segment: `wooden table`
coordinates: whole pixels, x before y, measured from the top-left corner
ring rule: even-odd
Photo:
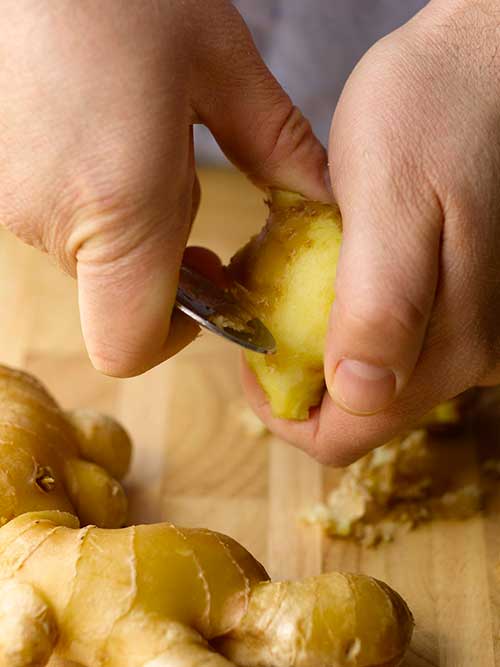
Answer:
[[[494,568],[500,559],[500,501],[488,516],[463,522],[434,523],[380,549],[363,549],[351,543],[323,539],[318,529],[302,526],[297,519],[298,512],[321,498],[333,475],[291,447],[270,436],[253,435],[242,418],[244,403],[239,389],[237,365],[238,350],[208,333],[171,361],[140,377],[128,380],[115,380],[98,375],[87,361],[80,334],[74,282],[51,265],[49,260],[0,230],[0,361],[31,370],[42,378],[66,407],[91,406],[116,415],[127,426],[135,441],[135,458],[127,485],[131,502],[131,518],[134,522],[164,519],[187,525],[202,525],[231,534],[252,551],[275,577],[297,577],[335,569],[359,570],[387,581],[405,596],[414,611],[417,625],[413,644],[405,667],[500,667],[500,579]],[[191,241],[214,248],[226,260],[261,225],[264,215],[262,195],[234,172],[214,171],[202,173],[203,205]],[[476,455],[470,446],[466,458],[474,475]]]

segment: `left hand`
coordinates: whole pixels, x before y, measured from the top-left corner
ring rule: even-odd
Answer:
[[[329,199],[324,176],[326,155],[309,124],[261,60],[246,25],[230,0],[197,1],[91,0],[57,3],[52,0],[2,0],[0,15],[0,222],[22,240],[46,252],[65,271],[77,279],[82,331],[89,357],[98,370],[116,377],[136,376],[174,354],[196,337],[198,329],[192,320],[174,310],[179,270],[200,197],[194,157],[192,124],[202,121],[213,133],[226,155],[258,184],[303,188],[310,197]],[[199,266],[200,252],[189,257]]]
[[[244,375],[251,403],[272,430],[323,462],[343,466],[412,425],[433,406],[477,384],[500,382],[500,13],[497,0],[433,0],[407,24],[375,45],[360,62],[347,83],[334,116],[330,145],[330,171],[334,193],[343,215],[344,236],[325,356],[325,376],[329,392],[307,422],[289,422],[273,418],[260,390],[247,369]]]

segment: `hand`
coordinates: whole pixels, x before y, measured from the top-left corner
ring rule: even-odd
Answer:
[[[256,182],[291,187],[317,198],[328,197],[324,176],[326,156],[307,123],[263,64],[241,19],[229,0],[158,2],[140,0],[64,1],[6,0],[2,3],[0,57],[0,118],[2,139],[0,146],[0,212],[2,222],[25,241],[49,253],[65,271],[77,277],[82,328],[89,355],[96,368],[110,375],[127,376],[142,372],[177,351],[196,335],[197,329],[186,317],[172,312],[180,263],[200,196],[193,156],[192,123],[203,122],[211,129],[226,154]]]
[[[329,149],[333,190],[343,216],[344,236],[325,356],[325,376],[329,392],[307,423],[284,422],[273,417],[246,370],[245,380],[254,408],[274,431],[326,463],[345,465],[414,423],[434,405],[472,386],[500,380],[500,11],[495,0],[435,0],[402,28],[381,41],[365,55],[348,81],[334,116]]]

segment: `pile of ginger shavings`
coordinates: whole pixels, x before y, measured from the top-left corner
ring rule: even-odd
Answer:
[[[367,455],[347,468],[325,502],[312,507],[301,515],[305,523],[321,525],[327,535],[354,539],[366,546],[375,546],[382,542],[391,542],[399,535],[414,529],[422,523],[437,519],[464,519],[474,515],[483,509],[486,497],[500,477],[500,447],[488,449],[481,465],[480,479],[470,477],[478,467],[470,464],[475,453],[469,445],[479,419],[483,423],[485,405],[493,419],[498,434],[500,422],[500,390],[496,389],[487,401],[479,402],[476,393],[474,402],[457,400],[440,405],[425,418],[418,428],[396,438]]]

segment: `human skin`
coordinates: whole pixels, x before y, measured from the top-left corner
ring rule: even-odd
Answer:
[[[325,177],[326,154],[303,117],[261,61],[245,25],[230,1],[223,0],[197,1],[116,0],[98,1],[4,0],[0,20],[0,118],[2,139],[0,149],[0,220],[23,240],[50,254],[63,270],[77,278],[82,330],[89,355],[96,369],[113,376],[133,376],[164,360],[194,338],[198,329],[187,317],[172,312],[180,264],[199,199],[193,154],[192,125],[201,121],[209,127],[230,159],[259,185],[273,184],[306,190],[310,197],[328,199]]]
[[[335,197],[343,217],[343,240],[336,281],[336,296],[330,319],[324,367],[328,392],[306,422],[291,422],[273,418],[264,396],[246,367],[242,374],[251,405],[272,430],[326,464],[345,465],[413,424],[433,406],[472,386],[500,382],[500,101],[500,9],[497,2],[482,0],[434,0],[402,28],[378,42],[358,64],[347,83],[333,118],[329,149],[330,173]]]
[[[170,323],[179,267],[199,197],[195,175],[191,127],[196,121],[207,124],[228,156],[258,184],[295,190],[314,200],[330,198],[323,177],[325,155],[310,128],[261,61],[237,12],[227,1],[128,2],[5,0],[2,5],[1,69],[0,220],[19,237],[51,254],[63,269],[77,278],[83,334],[92,363],[102,372],[117,376],[136,375],[172,355],[196,335],[196,327],[175,312]],[[335,113],[329,150],[331,184],[343,216],[344,237],[325,359],[328,392],[307,423],[274,421],[253,378],[244,370],[244,382],[251,403],[271,429],[325,463],[346,464],[411,424],[436,404],[475,384],[499,379],[499,211],[500,124],[499,113],[500,15],[493,0],[433,0],[416,18],[372,47],[352,74]]]

